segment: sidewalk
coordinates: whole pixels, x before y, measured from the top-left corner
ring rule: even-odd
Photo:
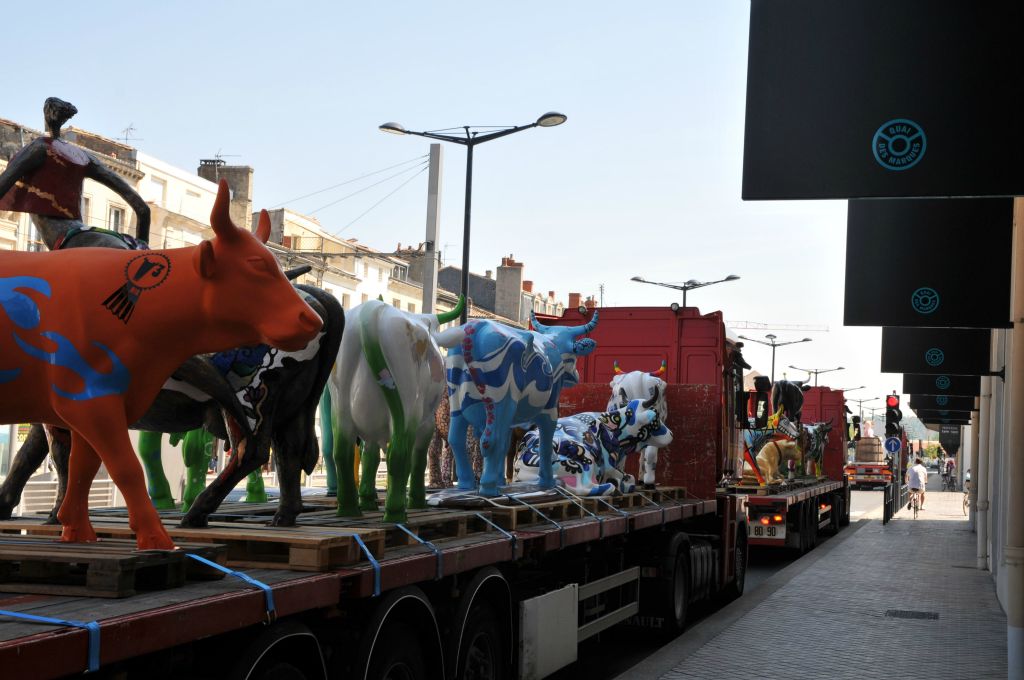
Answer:
[[[882,525],[880,511],[846,529],[745,596],[705,620],[615,680],[718,678],[809,678],[920,678],[925,679],[1006,678],[1006,618],[997,602],[990,574],[975,569],[975,539],[962,512],[962,493],[927,492],[926,508],[915,521],[905,507],[887,526]],[[929,618],[896,618],[891,609]]]

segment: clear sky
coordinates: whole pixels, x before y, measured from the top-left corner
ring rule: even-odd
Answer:
[[[846,203],[842,202],[746,202],[740,201],[749,0],[685,0],[644,3],[574,2],[208,2],[129,3],[100,0],[12,6],[5,9],[4,66],[0,73],[0,116],[42,129],[41,103],[48,95],[68,99],[80,109],[72,124],[114,138],[132,124],[135,147],[190,171],[219,152],[228,163],[255,167],[255,206],[266,207],[427,154],[429,140],[383,134],[376,126],[394,120],[413,130],[529,123],[550,109],[569,116],[560,128],[532,129],[476,147],[474,168],[472,270],[496,269],[502,255],[515,255],[538,290],[594,294],[605,284],[604,305],[666,305],[680,298],[671,291],[628,281],[634,274],[658,281],[715,280],[735,273],[743,278],[689,293],[688,302],[706,311],[721,309],[729,320],[828,325],[829,333],[775,331],[781,341],[811,336],[815,341],[778,349],[776,377],[806,378],[786,366],[847,369],[820,377],[835,387],[868,386],[849,397],[879,397],[901,386],[901,376],[879,374],[880,330],[842,327]],[[421,173],[363,217],[359,216],[416,173],[415,169],[315,213],[326,229],[385,250],[423,240],[426,205],[426,173]],[[441,241],[449,264],[460,264],[466,153],[461,146],[445,145]],[[411,165],[286,205],[308,213]],[[770,349],[749,343],[744,353],[758,371],[769,372]],[[862,244],[859,256],[877,259],[880,276],[886,264],[875,244]],[[739,331],[760,338],[765,331]]]

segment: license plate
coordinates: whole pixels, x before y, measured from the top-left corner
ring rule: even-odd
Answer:
[[[777,524],[763,525],[759,523],[748,523],[748,537],[755,538],[780,539],[785,539],[786,535],[786,528],[785,524]]]

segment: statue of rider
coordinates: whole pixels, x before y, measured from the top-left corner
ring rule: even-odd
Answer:
[[[75,245],[91,245],[91,229],[83,223],[81,211],[84,179],[91,179],[111,189],[131,206],[138,218],[137,241],[147,242],[149,237],[150,208],[131,186],[90,153],[61,139],[61,127],[78,112],[72,104],[51,96],[44,103],[43,111],[48,136],[37,137],[12,157],[6,169],[0,176],[0,210],[29,213],[34,224],[50,250],[57,250],[72,236],[83,241]],[[128,247],[134,245],[126,240]]]

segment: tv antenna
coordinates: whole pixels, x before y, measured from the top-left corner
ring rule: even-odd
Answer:
[[[214,157],[218,162],[218,166],[223,164],[222,159],[228,157],[240,157],[240,154],[223,154],[222,149],[218,149]]]
[[[141,138],[137,138],[132,136],[137,130],[131,121],[126,128],[122,130],[124,142],[126,146],[130,146],[129,141],[145,141]]]

